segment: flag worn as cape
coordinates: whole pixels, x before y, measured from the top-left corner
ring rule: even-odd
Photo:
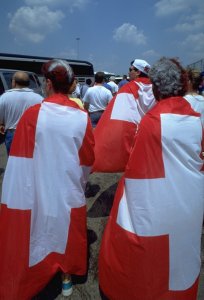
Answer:
[[[27,110],[19,122],[12,145],[3,182],[2,201],[0,215],[0,263],[1,267],[0,278],[0,300],[25,300],[30,299],[45,286],[57,271],[61,270],[70,274],[83,275],[86,271],[87,251],[86,206],[84,190],[88,175],[94,159],[93,145],[94,145],[91,123],[86,112],[80,109],[77,104],[70,100],[65,96],[56,94],[44,100],[41,105],[37,105]]]
[[[204,206],[204,171],[201,145],[204,141],[203,130],[200,120],[200,114],[193,111],[188,102],[181,97],[174,97],[159,102],[141,121],[136,141],[130,156],[126,170],[117,190],[112,210],[103,236],[99,258],[99,283],[102,290],[109,299],[114,300],[134,299],[139,300],[196,300],[201,261],[200,256],[202,225]]]
[[[109,104],[102,116],[94,131],[95,143],[95,160],[92,171],[95,172],[123,172],[127,163],[136,132],[138,123],[148,110],[154,106],[155,100],[152,90],[152,85],[148,78],[138,78],[136,81],[132,81],[123,86]]]

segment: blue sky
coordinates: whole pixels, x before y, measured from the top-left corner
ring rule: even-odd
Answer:
[[[0,33],[1,39],[0,52],[56,57],[86,60],[94,64],[94,71],[106,71],[118,74],[127,74],[131,60],[137,58],[147,60],[151,65],[162,56],[178,57],[184,66],[204,58],[204,0],[144,0],[140,1],[132,0],[47,0],[1,0],[0,21],[1,19]]]

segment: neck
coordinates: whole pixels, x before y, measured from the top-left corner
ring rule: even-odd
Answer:
[[[191,95],[198,95],[198,93],[197,92],[193,90],[189,90],[187,93]]]

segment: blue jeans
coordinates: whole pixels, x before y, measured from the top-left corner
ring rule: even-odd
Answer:
[[[91,112],[90,115],[91,123],[93,128],[95,128],[104,111],[97,111],[95,112]]]
[[[10,149],[13,138],[15,131],[16,130],[7,130],[5,134],[5,144],[7,152],[8,156],[10,152]]]

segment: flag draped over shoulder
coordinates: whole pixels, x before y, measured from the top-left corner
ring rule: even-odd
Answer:
[[[132,81],[123,86],[119,91],[116,96],[114,96],[102,116],[94,131],[95,143],[95,160],[92,171],[95,172],[123,172],[127,163],[136,132],[138,123],[148,110],[154,106],[155,100],[152,91],[152,86],[148,78],[139,78],[135,81]]]
[[[196,300],[201,261],[200,256],[202,225],[204,206],[204,171],[202,154],[203,130],[200,120],[200,114],[195,112],[182,97],[175,97],[160,101],[143,119],[123,177],[119,184],[114,201],[113,207],[103,236],[99,258],[99,283],[102,290],[109,299],[162,300]]]
[[[0,215],[0,263],[1,267],[0,278],[0,300],[12,299],[25,300],[30,299],[45,286],[57,271],[61,270],[68,273],[81,275],[86,273],[87,250],[86,213],[86,206],[84,190],[89,172],[94,159],[93,147],[94,145],[91,124],[86,112],[78,108],[78,105],[64,96],[58,94],[46,99],[41,105],[37,105],[27,110],[19,122],[12,145],[3,182],[2,201]]]

